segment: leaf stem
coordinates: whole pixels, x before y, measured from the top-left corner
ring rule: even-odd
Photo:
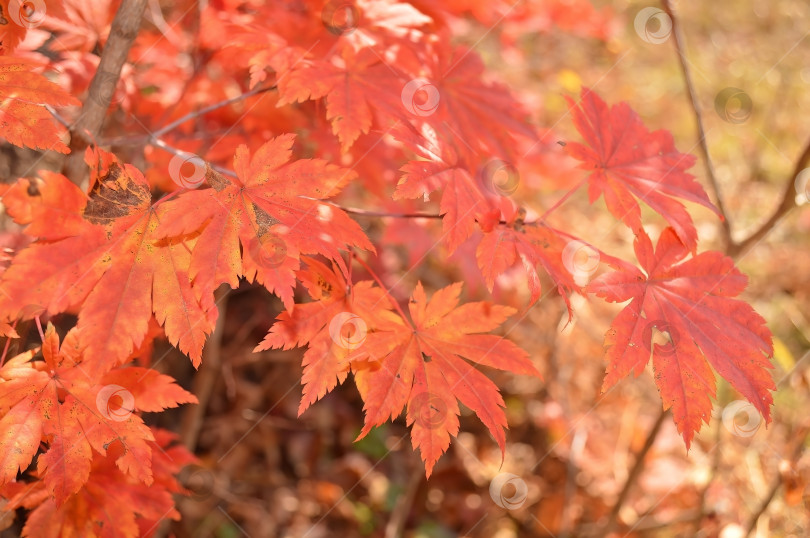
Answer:
[[[404,321],[410,325],[413,329],[408,317],[405,314],[400,305],[398,300],[394,297],[393,297],[388,289],[382,282],[380,278],[367,263],[363,260],[352,250],[352,256],[359,264],[365,268],[380,287],[385,292]]]
[[[553,205],[547,210],[543,214],[537,221],[544,221],[550,213],[558,208],[566,201],[586,183],[588,178],[586,177],[581,180],[561,198]]]
[[[6,340],[2,356],[0,358],[0,368],[3,365],[7,356],[11,341],[11,337],[6,337]],[[16,329],[16,326],[19,320],[15,320],[12,325],[12,329]]]

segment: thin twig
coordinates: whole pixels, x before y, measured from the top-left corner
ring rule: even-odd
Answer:
[[[245,99],[252,96],[268,91],[276,89],[276,85],[267,87],[257,88],[231,98],[223,100],[203,108],[187,114],[152,133],[151,138],[158,138],[189,120],[194,119],[202,115]]]
[[[683,44],[684,40],[679,23],[672,8],[670,0],[662,0],[663,6],[672,21],[672,33],[679,62],[695,119],[700,148],[704,162],[708,179],[717,201],[717,206],[722,216],[722,226],[724,241],[727,246],[732,245],[733,241],[731,234],[731,225],[722,194],[715,173],[708,147],[701,114],[701,108],[693,82],[690,69],[685,56]]]
[[[106,115],[124,64],[140,27],[147,0],[128,0],[122,2],[116,14],[96,72],[91,82],[79,118],[71,130],[71,152],[64,165],[63,172],[74,184],[81,185],[87,173],[87,168],[84,162],[84,150],[90,142],[98,137]]]
[[[417,491],[423,480],[423,474],[418,470],[412,470],[410,478],[403,494],[398,497],[390,518],[385,529],[385,538],[397,538],[402,536],[404,527],[413,505],[413,501]]]
[[[758,508],[752,515],[748,523],[745,536],[750,535],[755,528],[759,519],[765,512],[772,501],[775,497],[777,492],[783,481],[782,474],[778,470],[772,482],[768,492]],[[804,448],[804,441],[808,433],[805,429],[802,434],[796,437],[794,449],[792,452],[791,461],[797,461],[800,457]]]
[[[694,524],[693,532],[695,536],[700,530],[704,518],[706,514],[706,499],[710,488],[717,474],[720,465],[721,445],[722,442],[721,429],[722,420],[716,420],[715,422],[713,451],[709,477],[705,485],[700,491],[698,505],[698,512]]]
[[[653,445],[669,412],[662,410],[647,437],[643,446],[636,455],[634,464],[629,473],[622,489],[608,517],[608,522],[605,531],[605,536],[613,531],[618,521],[618,515],[626,500],[636,480],[639,476],[644,466],[645,457]]]
[[[805,146],[803,151],[795,163],[792,173],[785,182],[785,186],[781,202],[777,208],[768,220],[747,238],[732,246],[728,253],[733,257],[739,257],[746,253],[751,247],[757,243],[774,228],[783,217],[796,207],[795,179],[810,163],[810,139]]]

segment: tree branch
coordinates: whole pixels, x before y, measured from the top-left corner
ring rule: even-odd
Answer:
[[[770,504],[775,497],[777,492],[783,481],[782,475],[778,469],[769,489],[768,493],[762,501],[757,509],[752,515],[746,527],[746,536],[750,535],[754,530],[760,517],[764,514]],[[800,457],[804,449],[804,441],[808,433],[807,429],[804,429],[801,435],[796,436],[794,448],[790,457],[793,462],[797,461]]]
[[[733,257],[739,257],[745,253],[773,229],[780,220],[796,206],[795,180],[799,173],[810,164],[810,139],[795,164],[791,176],[787,178],[781,202],[769,219],[747,238],[740,242],[732,245],[727,253]]]
[[[605,535],[609,534],[615,527],[618,521],[618,515],[628,496],[635,482],[641,473],[644,466],[645,458],[654,443],[668,413],[668,411],[662,410],[647,437],[643,446],[636,455],[634,464],[630,471],[623,487],[608,517],[608,522],[605,528]]]
[[[84,150],[99,134],[116,87],[121,71],[140,26],[147,0],[123,0],[116,14],[96,72],[88,90],[88,94],[83,104],[81,114],[71,131],[71,152],[64,165],[63,172],[70,180],[80,186],[88,172],[83,159]]]
[[[672,21],[672,33],[678,58],[684,81],[696,122],[698,139],[708,179],[717,201],[717,206],[723,218],[722,223],[723,238],[727,247],[731,246],[733,242],[731,235],[731,225],[722,194],[715,173],[708,147],[701,114],[701,108],[693,82],[690,69],[683,50],[683,35],[678,21],[672,8],[670,0],[662,0],[663,7]]]

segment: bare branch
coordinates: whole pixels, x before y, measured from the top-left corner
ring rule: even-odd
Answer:
[[[608,517],[608,522],[604,530],[605,535],[609,534],[615,527],[618,521],[618,515],[638,477],[639,477],[644,466],[644,461],[646,456],[653,445],[668,414],[668,411],[662,410],[656,420],[645,441],[645,443],[636,455],[634,464],[630,471],[623,487]]]
[[[732,245],[733,241],[731,235],[731,225],[722,194],[715,173],[708,147],[701,114],[701,108],[693,82],[690,68],[683,49],[684,38],[680,28],[680,24],[672,9],[670,0],[662,0],[663,6],[672,21],[672,33],[679,62],[695,119],[696,123],[700,149],[706,170],[707,177],[717,201],[717,206],[723,218],[722,223],[723,238],[727,246]]]
[[[785,182],[784,192],[780,204],[768,220],[747,238],[740,242],[732,245],[728,252],[732,257],[738,257],[744,254],[753,246],[768,234],[796,205],[795,179],[803,169],[810,165],[810,139],[795,164],[791,175]]]
[[[123,66],[126,61],[129,51],[140,27],[147,0],[124,0],[117,11],[97,69],[82,107],[81,115],[71,130],[71,153],[66,160],[63,171],[70,180],[79,185],[83,182],[88,171],[83,159],[83,153],[88,144],[97,137],[101,129]]]

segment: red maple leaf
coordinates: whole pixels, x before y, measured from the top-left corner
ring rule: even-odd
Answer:
[[[435,292],[430,302],[419,282],[408,305],[413,324],[402,321],[398,331],[369,332],[360,346],[355,349],[354,366],[356,383],[365,403],[365,424],[359,438],[364,437],[374,427],[398,415],[407,404],[407,424],[412,426],[411,435],[413,447],[420,450],[429,477],[436,462],[449,445],[451,436],[458,433],[459,401],[471,409],[487,427],[503,451],[505,446],[506,417],[502,409],[505,405],[496,385],[462,358],[477,364],[529,375],[540,375],[524,351],[511,342],[495,335],[480,334],[494,329],[514,313],[515,309],[486,302],[475,302],[458,305],[462,284],[456,283]]]
[[[209,167],[205,178],[213,188],[185,192],[160,207],[161,224],[160,233],[163,237],[176,237],[190,234],[199,235],[191,257],[189,273],[206,308],[212,308],[214,291],[222,282],[236,287],[240,276],[256,280],[281,298],[287,309],[292,309],[295,272],[300,266],[300,254],[321,254],[345,267],[340,251],[351,246],[369,250],[373,247],[359,226],[341,210],[322,201],[338,193],[345,184],[356,177],[355,172],[315,159],[303,159],[290,162],[295,135],[285,134],[272,139],[259,148],[251,158],[246,145],[237,148],[233,163],[238,178],[224,177]]]
[[[636,236],[635,251],[643,271],[628,263],[613,259],[608,262],[618,270],[602,275],[589,284],[588,290],[611,302],[631,301],[617,316],[605,338],[609,364],[603,386],[605,391],[632,372],[639,376],[652,356],[655,379],[666,409],[672,408],[674,418],[688,448],[694,435],[708,419],[712,410],[711,398],[715,396],[715,379],[712,367],[752,404],[770,422],[771,391],[776,388],[769,370],[773,367],[769,359],[773,353],[772,338],[763,318],[747,303],[733,298],[741,293],[747,285],[747,277],[736,269],[732,259],[717,252],[704,252],[682,262],[690,252],[671,227],[662,233],[654,250],[650,238],[643,231]],[[665,343],[652,342],[658,332]]]
[[[43,76],[33,71],[35,64],[29,60],[4,56],[0,56],[0,135],[14,145],[68,153],[69,149],[61,140],[61,136],[64,131],[55,121],[44,105],[59,107],[71,105],[80,105],[80,101]],[[8,22],[5,27],[14,27],[14,23]]]
[[[697,161],[693,155],[679,152],[675,147],[671,133],[665,130],[649,131],[643,124],[639,115],[623,102],[610,107],[591,90],[583,87],[580,104],[568,98],[569,106],[575,126],[588,145],[572,142],[565,146],[571,156],[583,162],[581,168],[590,171],[588,192],[591,203],[603,195],[609,211],[638,234],[642,228],[640,208],[637,199],[641,200],[667,220],[682,241],[694,252],[697,245],[697,234],[690,215],[678,198],[705,206],[720,215],[719,211],[710,201],[705,191],[687,171]]]
[[[369,50],[363,50],[356,54],[351,48],[346,48],[342,55],[333,55],[329,61],[302,61],[277,81],[281,98],[277,106],[326,97],[326,119],[332,122],[333,133],[338,137],[343,151],[347,151],[361,134],[368,133],[372,125],[373,111],[394,119],[404,117],[404,110],[400,101],[397,73],[394,68],[384,63],[378,55]]]

